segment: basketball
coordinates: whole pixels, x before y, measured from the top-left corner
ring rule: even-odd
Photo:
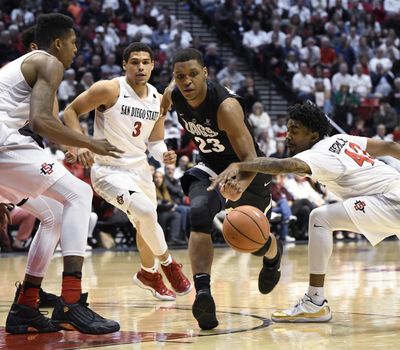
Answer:
[[[255,207],[247,205],[244,205],[236,208],[229,212],[226,217],[223,224],[223,236],[228,245],[236,251],[250,253],[259,250],[266,242],[270,233],[270,229],[268,220],[262,211]]]

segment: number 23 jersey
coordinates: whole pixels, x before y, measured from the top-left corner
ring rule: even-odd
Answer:
[[[183,96],[176,87],[172,94],[172,103],[177,112],[180,123],[189,134],[198,148],[201,161],[215,172],[219,173],[227,167],[230,163],[240,161],[232,147],[232,146],[226,133],[218,127],[217,116],[217,112],[219,107],[224,100],[228,98],[236,98],[243,108],[242,100],[239,96],[218,84],[208,81],[207,84],[207,94],[205,99],[198,108],[193,108],[188,104]],[[253,139],[254,146],[258,155],[262,155],[262,153]],[[246,126],[249,130],[249,126],[246,116],[244,120]]]
[[[310,149],[297,154],[295,157],[300,159],[309,165],[312,172],[311,177],[324,185],[332,192],[343,199],[360,196],[365,196],[383,193],[386,193],[392,182],[400,180],[400,173],[383,162],[371,156],[366,152],[367,142],[367,138],[343,134],[339,134],[322,140],[318,142]]]
[[[144,98],[140,98],[126,81],[125,77],[115,78],[119,81],[120,91],[118,99],[114,105],[105,111],[95,110],[94,138],[99,139],[106,139],[115,146],[124,151],[120,158],[116,158],[96,155],[95,160],[98,165],[105,165],[127,167],[137,164],[144,160],[147,160],[146,152],[148,139],[159,117],[160,107],[160,99],[156,88],[150,84],[147,84],[148,95]]]

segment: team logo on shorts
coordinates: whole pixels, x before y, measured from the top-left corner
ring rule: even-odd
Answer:
[[[354,205],[354,209],[357,211],[363,211],[361,212],[365,213],[365,209],[366,205],[364,201],[361,201],[357,200]]]
[[[119,196],[117,196],[116,200],[117,198],[117,203],[121,205],[124,203],[124,199],[123,198],[124,194],[123,194]]]
[[[43,163],[41,166],[40,173],[44,175],[49,175],[53,173],[53,169],[54,163],[49,164],[47,163]]]

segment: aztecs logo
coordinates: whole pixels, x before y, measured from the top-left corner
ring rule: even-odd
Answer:
[[[49,163],[44,163],[41,165],[40,172],[41,174],[45,175],[49,175],[53,173],[53,169],[54,163],[48,164]]]
[[[361,212],[365,213],[365,209],[366,205],[364,201],[361,201],[357,200],[354,204],[354,209],[357,211],[363,211]]]
[[[124,204],[124,200],[123,198],[124,194],[123,194],[119,196],[117,196],[116,200],[117,198],[117,203],[121,205]]]

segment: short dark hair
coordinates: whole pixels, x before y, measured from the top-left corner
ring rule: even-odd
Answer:
[[[178,62],[185,62],[191,60],[195,60],[203,67],[204,67],[204,63],[203,54],[199,51],[193,48],[185,48],[187,49],[182,49],[178,51],[174,57],[173,62],[173,66]]]
[[[34,25],[24,30],[21,34],[21,40],[25,49],[25,50],[29,51],[30,49],[30,45],[31,43],[35,43],[35,34],[36,26]]]
[[[307,128],[313,131],[319,133],[319,138],[322,139],[329,134],[331,130],[331,126],[329,121],[327,117],[323,111],[319,107],[312,103],[306,103],[304,104],[296,104],[288,108],[289,119],[295,120],[300,122]]]
[[[132,43],[126,47],[123,53],[123,59],[126,63],[128,61],[131,53],[134,52],[148,52],[152,61],[154,60],[154,57],[152,49],[147,45],[143,43],[139,42],[134,42]]]
[[[73,28],[74,24],[72,18],[59,13],[52,13],[48,14],[43,14],[38,17],[35,34],[35,40],[37,45],[39,49],[49,49],[54,40],[65,37]]]

